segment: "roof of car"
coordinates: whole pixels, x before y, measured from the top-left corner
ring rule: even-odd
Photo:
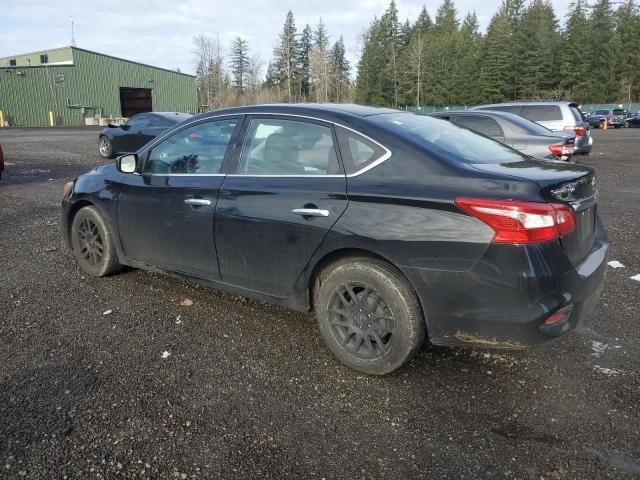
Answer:
[[[565,105],[576,108],[580,105],[574,102],[560,101],[529,101],[524,100],[520,101],[515,101],[505,102],[490,104],[485,104],[473,107],[471,109],[481,109],[487,107],[512,106],[521,106],[525,105],[529,106],[534,105]]]
[[[291,114],[315,116],[329,116],[333,115],[365,117],[375,115],[393,113],[403,113],[402,111],[393,109],[372,107],[353,104],[340,104],[326,103],[322,104],[302,103],[297,104],[268,104],[234,107],[211,111],[201,115],[204,117],[225,114],[271,113],[274,114]]]
[[[469,114],[476,115],[479,113],[496,116],[499,117],[517,119],[524,118],[516,114],[510,112],[495,110],[485,110],[480,109],[476,110],[454,110],[448,111],[434,112],[429,115],[435,116],[440,115],[463,114]]]

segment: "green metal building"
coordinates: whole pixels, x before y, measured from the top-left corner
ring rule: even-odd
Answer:
[[[12,126],[72,126],[103,124],[112,119],[127,118],[137,113],[152,111],[164,111],[197,112],[197,88],[194,76],[138,63],[70,46],[56,49],[0,58],[0,119]]]

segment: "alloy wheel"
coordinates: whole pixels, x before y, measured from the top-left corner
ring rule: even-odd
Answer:
[[[78,228],[78,236],[80,253],[85,260],[86,261],[93,266],[99,265],[102,261],[104,253],[104,248],[103,241],[98,228],[96,224],[89,219],[83,219]]]
[[[99,141],[99,152],[100,152],[102,156],[108,156],[110,153],[110,146],[109,141],[106,137],[102,137]]]
[[[328,311],[330,328],[335,337],[345,350],[360,358],[369,360],[379,358],[388,353],[392,346],[395,337],[396,329],[395,318],[390,308],[379,292],[372,287],[359,283],[348,283],[337,288],[330,298]]]

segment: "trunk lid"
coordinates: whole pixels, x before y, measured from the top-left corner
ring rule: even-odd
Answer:
[[[586,256],[592,248],[595,240],[595,233],[597,214],[597,192],[595,171],[590,167],[562,162],[544,161],[531,159],[522,161],[499,164],[472,164],[475,169],[533,181],[539,186],[541,195],[545,201],[552,203],[561,203],[570,205],[574,213],[576,227],[574,231],[560,240],[565,253],[573,265],[579,264]]]

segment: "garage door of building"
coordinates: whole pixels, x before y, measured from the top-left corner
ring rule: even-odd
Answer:
[[[151,89],[135,88],[124,88],[120,87],[120,92],[121,112],[123,117],[129,118],[139,113],[152,112],[152,98]]]

